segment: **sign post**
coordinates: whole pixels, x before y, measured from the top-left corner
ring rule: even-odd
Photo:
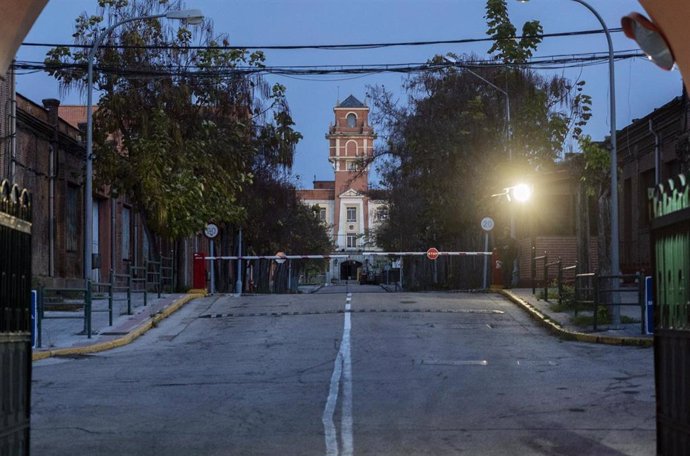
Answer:
[[[213,223],[208,223],[204,231],[205,236],[210,240],[210,255],[212,258],[215,257],[214,247],[214,241],[215,237],[219,234],[219,229],[217,225]],[[211,268],[210,277],[210,294],[215,294],[215,260],[212,260],[210,264]]]
[[[484,252],[488,252],[489,240],[489,235],[490,231],[494,229],[494,222],[492,218],[488,217],[484,217],[481,222],[481,226],[485,233],[485,239]],[[484,289],[488,288],[487,276],[488,264],[488,259],[486,255],[484,255],[483,280],[483,285]]]

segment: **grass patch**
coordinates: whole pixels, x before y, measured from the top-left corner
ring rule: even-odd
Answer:
[[[592,327],[594,322],[593,315],[584,315],[580,314],[571,318],[571,322],[577,326],[584,327]],[[603,306],[598,307],[597,325],[609,325],[612,323],[611,318],[608,313],[608,308]],[[631,324],[640,323],[640,320],[623,315],[621,315],[620,320],[622,324]]]

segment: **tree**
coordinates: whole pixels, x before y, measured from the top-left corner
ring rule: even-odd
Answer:
[[[579,176],[583,186],[585,194],[596,199],[598,211],[597,222],[598,231],[597,244],[599,272],[604,275],[610,274],[610,258],[608,246],[610,245],[610,229],[606,228],[611,226],[610,195],[610,153],[601,145],[593,142],[590,137],[585,135],[579,140],[582,153],[581,163],[584,165],[580,168]]]
[[[409,78],[405,86],[408,96],[405,104],[396,103],[393,94],[380,86],[369,90],[374,109],[372,119],[386,144],[376,155],[387,157],[380,168],[383,184],[388,192],[389,216],[377,234],[378,243],[387,249],[423,249],[431,245],[446,250],[474,250],[480,247],[479,220],[488,213],[498,214],[506,225],[505,207],[499,208],[497,198],[490,198],[526,174],[551,170],[570,137],[578,138],[590,114],[590,98],[583,93],[583,81],[574,84],[562,77],[542,77],[523,65],[539,42],[540,25],[533,21],[525,25],[522,39],[515,40],[515,30],[508,18],[504,1],[490,0],[487,4],[488,33],[496,40],[491,50],[503,65],[477,66],[475,57],[449,54],[456,63],[450,68],[443,56],[436,56],[428,62],[428,70]],[[505,95],[494,86],[501,87],[510,97],[511,141],[506,141]]]
[[[94,152],[97,183],[112,185],[145,215],[147,225],[154,233],[167,238],[178,238],[198,232],[210,220],[225,224],[239,224],[246,220],[247,210],[239,201],[243,190],[253,181],[252,168],[259,148],[270,153],[274,165],[291,167],[294,146],[301,136],[293,130],[283,86],[270,87],[259,78],[234,70],[240,65],[250,68],[262,68],[264,58],[262,53],[227,48],[228,37],[215,35],[210,20],[195,28],[154,19],[124,24],[113,31],[96,54],[94,84],[96,91],[102,94],[94,118]],[[183,2],[174,0],[99,0],[100,14],[96,16],[83,15],[76,19],[75,40],[77,44],[89,45],[106,26],[126,18],[155,15],[171,9],[184,9]],[[50,50],[45,61],[64,89],[85,89],[84,65],[88,51],[61,47]],[[193,40],[207,48],[192,48]]]

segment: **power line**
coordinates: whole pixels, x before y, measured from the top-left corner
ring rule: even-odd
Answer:
[[[492,38],[486,37],[484,38],[472,38],[453,40],[416,41],[400,42],[378,43],[343,44],[284,45],[220,46],[187,46],[181,47],[168,44],[135,46],[127,45],[111,45],[105,44],[98,47],[102,48],[129,49],[178,49],[201,50],[301,50],[305,49],[318,50],[361,50],[391,47],[424,46],[444,44],[463,44],[496,41]],[[531,37],[549,38],[583,36],[603,33],[603,30],[589,30],[532,35]],[[50,47],[91,48],[89,44],[39,43],[27,42],[21,46],[34,47]],[[622,28],[611,28],[609,33],[617,33],[622,32]],[[520,39],[524,36],[517,36],[513,39]]]
[[[248,66],[216,66],[212,68],[185,67],[181,69],[171,68],[127,68],[98,65],[95,69],[105,74],[132,77],[175,77],[204,78],[264,74],[287,76],[359,75],[383,73],[412,73],[454,67],[460,68],[465,67],[476,69],[481,68],[493,68],[510,66],[529,67],[536,69],[549,70],[596,65],[608,62],[608,53],[580,53],[582,54],[557,55],[538,57],[521,64],[508,64],[495,60],[468,60],[457,64],[443,63],[393,63],[333,65],[267,66],[256,67]],[[50,68],[43,62],[17,61],[14,69],[26,72],[45,71]],[[644,54],[636,50],[616,51],[613,58],[618,61],[634,58],[643,58]],[[55,66],[51,65],[50,70],[66,70],[85,71],[85,64],[66,63]]]

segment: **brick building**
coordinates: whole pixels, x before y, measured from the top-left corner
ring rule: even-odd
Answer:
[[[32,267],[34,286],[43,285],[48,287],[83,286],[84,169],[85,165],[84,129],[86,117],[86,106],[60,106],[59,100],[47,99],[40,105],[14,92],[14,82],[11,73],[0,80],[0,177],[31,191],[33,208],[32,243]],[[90,219],[94,230],[94,269],[90,277],[95,281],[107,281],[111,270],[119,274],[127,273],[130,265],[143,265],[146,258],[157,259],[161,254],[170,255],[174,249],[179,249],[178,283],[181,288],[191,284],[193,251],[207,250],[207,240],[201,235],[180,241],[175,246],[148,237],[143,220],[127,199],[120,197],[112,198],[108,186],[94,189],[93,215]]]
[[[371,198],[369,188],[370,159],[373,155],[373,144],[376,136],[368,122],[369,108],[355,97],[351,95],[334,107],[334,122],[330,125],[326,138],[329,143],[328,159],[334,169],[334,181],[314,181],[314,189],[298,190],[298,195],[303,202],[310,206],[318,206],[321,220],[329,227],[329,232],[337,253],[347,252],[350,256],[350,260],[339,262],[333,259],[330,266],[331,277],[337,279],[356,278],[362,270],[376,267],[374,258],[366,257],[362,252],[380,250],[375,244],[373,233],[381,217],[385,216],[385,202]]]
[[[623,272],[651,271],[650,240],[650,209],[649,190],[659,183],[663,183],[682,172],[687,172],[690,158],[690,143],[688,127],[688,101],[685,93],[620,130],[617,137],[619,150],[619,166],[622,171],[619,205],[621,268]]]

